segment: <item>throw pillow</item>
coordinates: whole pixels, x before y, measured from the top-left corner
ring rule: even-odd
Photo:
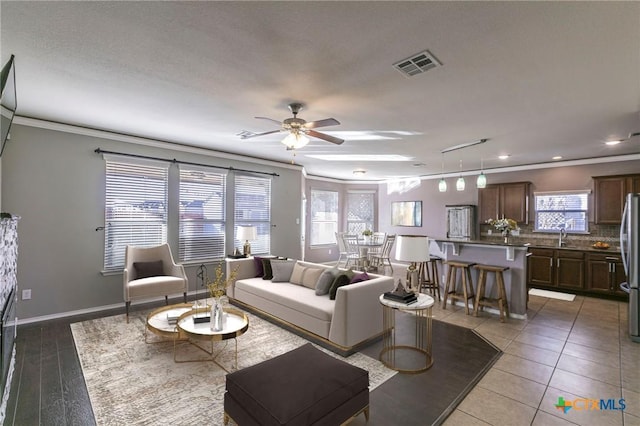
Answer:
[[[330,289],[329,296],[330,294],[330,300],[335,300],[338,288],[346,285],[350,284],[350,280],[349,276],[345,274],[341,274],[334,280]]]
[[[307,267],[303,275],[302,281],[302,285],[306,287],[311,289],[315,289],[318,280],[324,269],[317,268]]]
[[[336,268],[335,272],[333,269],[329,269],[323,271],[318,280],[316,284],[315,290],[315,294],[319,296],[329,294],[331,286],[337,275],[333,274],[338,272]]]
[[[305,271],[307,268],[301,265],[300,263],[296,262],[295,266],[294,266],[292,274],[290,278],[290,282],[293,284],[302,285],[302,282]]]
[[[364,272],[359,274],[355,274],[351,280],[350,283],[355,283],[365,281],[370,279],[366,271]]]
[[[273,278],[273,274],[271,264],[271,258],[262,258],[261,260],[263,267],[263,274],[262,278],[265,280],[270,280]]]
[[[275,258],[275,256],[254,256],[254,264],[256,272],[255,278],[256,277],[263,277],[264,275],[264,269],[262,260],[264,259],[268,259]]]
[[[163,268],[163,263],[162,259],[157,261],[143,262],[134,262],[133,266],[136,272],[136,279],[138,279],[156,276],[160,276],[164,275]]]
[[[272,282],[289,282],[296,262],[295,260],[278,260],[274,259],[270,261],[273,274]]]

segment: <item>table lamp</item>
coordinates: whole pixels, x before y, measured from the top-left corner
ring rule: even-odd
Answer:
[[[396,240],[396,247],[395,258],[400,261],[411,262],[408,268],[409,276],[410,289],[416,292],[420,292],[417,265],[419,263],[429,261],[430,257],[429,255],[428,236],[413,235],[399,235]]]
[[[243,248],[243,254],[247,256],[251,255],[251,248],[249,240],[257,240],[257,228],[254,226],[238,226],[237,231],[237,236],[238,240],[245,240]]]

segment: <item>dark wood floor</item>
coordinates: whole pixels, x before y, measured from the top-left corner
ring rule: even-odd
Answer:
[[[98,317],[123,313],[123,309],[78,317],[73,317],[18,327],[16,364],[7,407],[4,425],[96,425],[69,324]],[[368,426],[389,425],[428,425],[441,423],[484,371],[490,367],[499,355],[499,351],[487,344],[470,330],[450,324],[434,321],[433,336],[434,367],[421,374],[398,374],[371,392],[371,414]],[[412,333],[411,317],[399,315],[396,324],[399,330],[407,330],[407,336]],[[376,359],[381,349],[380,341],[360,351]],[[357,419],[354,425],[364,424],[363,419]]]

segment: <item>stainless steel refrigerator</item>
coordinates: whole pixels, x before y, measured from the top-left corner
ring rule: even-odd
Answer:
[[[476,227],[475,210],[475,205],[446,205],[447,222],[447,238],[459,240],[474,240],[476,235],[475,231]]]
[[[624,291],[629,294],[629,331],[631,339],[636,342],[640,342],[640,317],[639,313],[640,305],[639,277],[640,261],[640,193],[631,193],[627,194],[620,232],[620,247],[624,267],[627,278],[627,282],[621,284],[620,288]]]

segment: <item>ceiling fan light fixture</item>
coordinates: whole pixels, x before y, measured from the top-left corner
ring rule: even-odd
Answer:
[[[289,149],[299,149],[305,146],[309,143],[309,139],[304,133],[296,132],[290,132],[281,142]]]

